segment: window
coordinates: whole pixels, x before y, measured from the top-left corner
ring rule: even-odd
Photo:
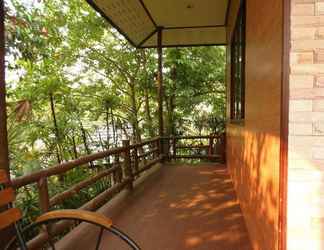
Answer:
[[[231,44],[231,98],[231,120],[243,120],[245,117],[245,24],[246,20],[245,11],[245,1],[243,1],[237,19],[233,33]]]

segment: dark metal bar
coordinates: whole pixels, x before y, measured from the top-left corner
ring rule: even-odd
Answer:
[[[109,230],[114,234],[123,240],[134,250],[140,250],[140,247],[128,236],[124,233],[117,229],[116,227],[112,226],[111,227]]]
[[[100,245],[103,233],[104,229],[105,228],[101,227],[97,242],[96,246],[96,250],[99,250]]]
[[[20,225],[17,223],[15,223],[15,228],[17,233],[16,238],[17,236],[17,240],[21,250],[27,250],[27,247],[25,241],[23,237],[22,231]]]

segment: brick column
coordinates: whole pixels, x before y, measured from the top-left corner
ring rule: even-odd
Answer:
[[[288,250],[304,250],[308,249],[317,250],[324,250],[324,0],[291,0],[292,4],[291,23],[291,48],[290,59],[291,67],[290,84],[289,159],[288,182]]]

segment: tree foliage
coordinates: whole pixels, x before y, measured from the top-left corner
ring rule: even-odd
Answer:
[[[58,0],[44,1],[6,0],[7,73],[8,103],[8,124],[12,175],[18,176],[87,154],[120,145],[121,138],[128,138],[135,142],[157,134],[157,87],[156,83],[157,55],[155,50],[142,50],[133,48],[118,32],[107,24],[85,1],[75,0],[62,1]],[[225,91],[224,78],[225,52],[224,47],[164,48],[164,81],[165,86],[164,101],[164,117],[167,133],[176,135],[187,134],[204,134],[220,132],[224,129]],[[67,176],[59,188],[55,188],[56,192],[84,176],[84,172],[77,171],[74,175]],[[35,201],[29,197],[34,192],[26,192],[22,200]],[[98,186],[97,193],[104,188]],[[57,184],[57,179],[51,181]]]

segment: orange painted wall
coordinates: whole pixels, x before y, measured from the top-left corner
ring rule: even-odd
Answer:
[[[271,250],[278,250],[278,221],[279,199],[279,172],[280,138],[281,89],[282,73],[282,31],[283,27],[282,12],[283,5],[281,0],[264,1],[256,0],[247,0],[246,49],[246,108],[245,120],[241,123],[227,123],[227,162],[237,193],[249,232],[252,244],[254,249]],[[229,17],[229,27],[228,38],[230,38],[237,13],[239,1],[233,0]],[[230,67],[228,67],[227,84],[229,93]],[[230,60],[228,56],[228,65],[230,65]],[[229,118],[229,108],[227,114]],[[228,47],[229,56],[230,52]]]

